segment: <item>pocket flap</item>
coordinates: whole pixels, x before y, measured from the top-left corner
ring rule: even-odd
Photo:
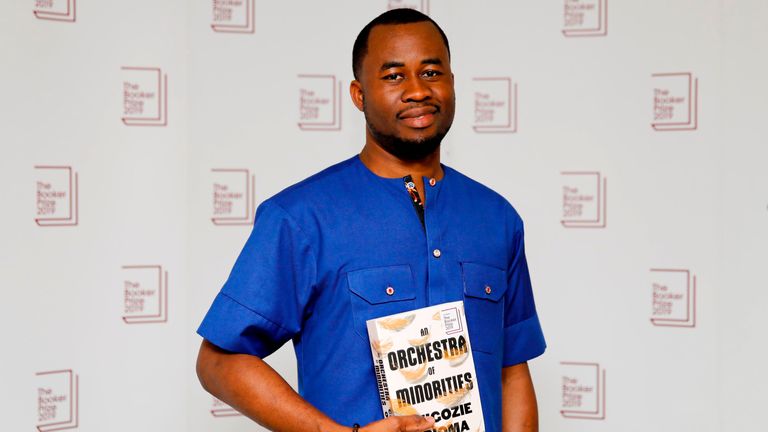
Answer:
[[[371,304],[376,304],[407,300],[411,300],[415,298],[415,290],[413,286],[412,275],[409,264],[371,268],[352,271],[347,274],[348,283],[350,291]]]
[[[470,263],[466,262],[461,264],[464,284],[464,293],[468,296],[498,302],[503,296],[507,288],[506,275],[505,271],[492,266],[476,263]]]

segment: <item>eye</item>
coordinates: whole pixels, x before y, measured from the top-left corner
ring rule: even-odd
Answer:
[[[435,78],[443,74],[439,71],[430,69],[423,72],[423,76],[424,76],[427,78]]]
[[[400,74],[394,73],[390,73],[392,74],[388,74],[382,77],[383,80],[388,81],[395,81],[401,78]]]

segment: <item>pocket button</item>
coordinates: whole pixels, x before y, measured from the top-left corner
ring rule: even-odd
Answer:
[[[395,292],[394,288],[392,286],[388,286],[385,291],[388,296],[392,296]]]

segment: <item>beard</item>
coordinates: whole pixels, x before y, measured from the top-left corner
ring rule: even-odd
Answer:
[[[398,136],[382,132],[375,127],[369,119],[364,105],[364,113],[368,129],[380,147],[390,154],[404,161],[417,161],[422,160],[439,149],[442,140],[450,129],[450,125],[444,130],[439,130],[434,136],[411,140],[404,139]]]

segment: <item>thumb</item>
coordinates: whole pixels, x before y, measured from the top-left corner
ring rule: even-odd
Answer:
[[[426,430],[431,429],[435,423],[435,419],[431,416],[410,415],[412,416],[409,416],[400,417],[401,421],[401,432],[422,432]]]

